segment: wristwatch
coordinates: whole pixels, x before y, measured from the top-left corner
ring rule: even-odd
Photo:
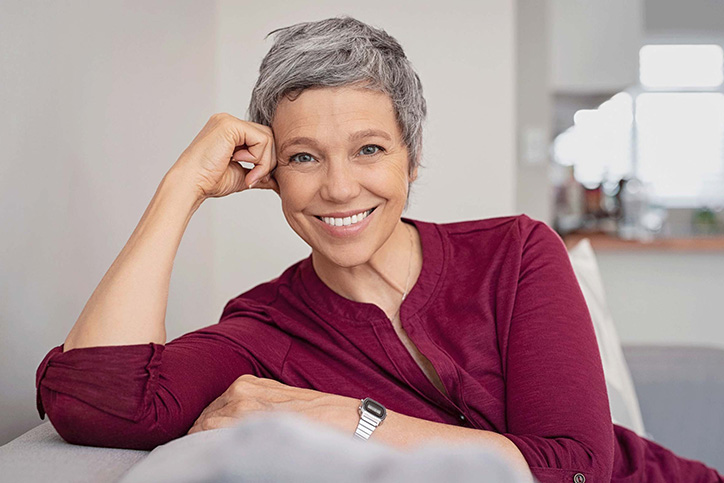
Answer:
[[[381,404],[368,397],[362,400],[358,408],[360,419],[354,435],[355,438],[365,440],[369,439],[372,433],[384,420],[387,412],[385,407]]]

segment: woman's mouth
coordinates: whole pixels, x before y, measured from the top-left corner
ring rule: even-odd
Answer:
[[[371,209],[348,217],[340,218],[315,216],[320,222],[324,230],[329,234],[336,237],[347,237],[356,235],[366,227],[370,222],[369,218],[377,207]]]
[[[318,216],[314,216],[318,219],[331,226],[347,226],[356,224],[362,221],[374,211],[377,207],[373,207],[372,209],[344,218],[324,217]]]

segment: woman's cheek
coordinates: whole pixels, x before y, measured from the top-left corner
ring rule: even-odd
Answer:
[[[396,165],[394,166],[379,170],[374,173],[374,182],[379,186],[377,187],[390,197],[399,196],[406,196],[409,182],[407,173],[404,169]]]

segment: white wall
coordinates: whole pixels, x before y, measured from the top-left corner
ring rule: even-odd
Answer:
[[[0,224],[3,228],[0,275],[0,445],[41,422],[35,408],[34,371],[50,348],[63,342],[87,300],[130,236],[164,174],[214,112],[225,111],[243,118],[261,58],[271,44],[263,38],[272,29],[292,23],[346,13],[386,29],[402,43],[421,76],[429,106],[423,169],[415,186],[408,216],[433,221],[450,221],[512,214],[514,207],[514,8],[512,0],[387,2],[314,1],[220,2],[167,1],[143,2],[39,2],[4,0],[0,5],[0,102],[4,111],[0,123]],[[181,243],[172,275],[167,316],[168,339],[217,322],[226,301],[269,277],[310,252],[286,224],[273,191],[256,191],[208,201],[196,212]]]
[[[131,8],[128,2],[32,2],[3,0],[0,9],[0,103],[4,112],[0,119],[0,224],[2,232],[0,268],[0,444],[42,422],[35,408],[35,370],[46,353],[64,340],[97,284],[127,241],[153,195],[160,180],[213,112],[215,97],[215,11],[203,2],[135,2]],[[213,251],[209,214],[203,205],[191,222],[179,250],[171,284],[167,321],[170,326],[196,327],[218,319],[222,308],[211,303]]]

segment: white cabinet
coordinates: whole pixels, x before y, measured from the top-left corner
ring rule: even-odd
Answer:
[[[642,0],[550,0],[550,30],[549,43],[551,64],[550,77],[552,91],[562,93],[589,93],[616,92],[638,82],[638,53],[642,44],[644,24]]]

